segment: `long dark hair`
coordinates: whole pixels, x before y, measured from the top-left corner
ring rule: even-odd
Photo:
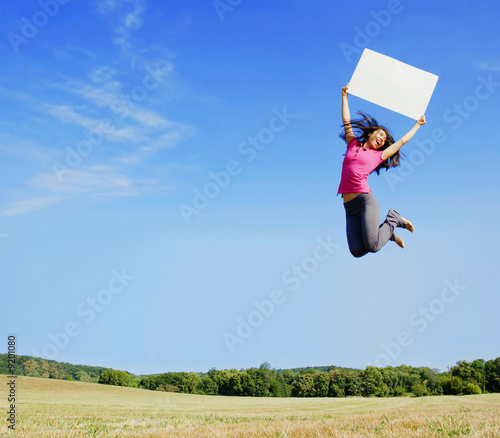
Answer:
[[[383,129],[386,134],[386,140],[383,146],[378,149],[380,151],[387,149],[391,145],[396,142],[386,127],[380,125],[376,119],[361,111],[356,114],[359,114],[361,118],[351,121],[345,124],[341,125],[344,128],[339,137],[347,142],[345,132],[345,128],[351,127],[358,142],[365,143],[371,134],[379,129]],[[374,170],[379,175],[381,169],[387,169],[399,166],[402,154],[399,151],[388,159],[383,162]]]

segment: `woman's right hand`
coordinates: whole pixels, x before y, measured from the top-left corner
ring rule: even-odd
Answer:
[[[346,86],[342,88],[342,95],[343,97],[347,97],[348,96],[348,92],[349,84],[346,85]]]

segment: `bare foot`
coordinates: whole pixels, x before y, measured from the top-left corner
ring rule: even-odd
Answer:
[[[396,244],[402,248],[404,248],[405,247],[403,239],[398,236],[394,234],[394,236]]]
[[[414,231],[414,227],[412,223],[408,220],[404,218],[403,219],[405,223],[405,228],[411,232],[413,233]]]

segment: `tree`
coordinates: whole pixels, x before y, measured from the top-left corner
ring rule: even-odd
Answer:
[[[470,384],[477,386],[481,392],[481,387],[484,391],[486,384],[486,378],[485,363],[483,359],[477,359],[471,363],[464,361],[458,361],[456,366],[451,368],[451,374],[462,379],[464,392],[466,391],[464,390],[477,391],[470,394],[476,394],[478,390],[473,386],[467,386]]]
[[[389,395],[393,396],[397,395],[398,388],[402,387],[403,383],[403,372],[392,367],[388,366],[380,370],[383,378],[383,382],[387,385],[389,391]]]
[[[242,395],[247,396],[256,396],[256,388],[255,375],[246,371],[243,371],[239,373],[240,375],[242,391]]]
[[[247,369],[246,372],[252,377],[255,387],[254,396],[269,396],[271,392],[271,380],[274,372],[268,368],[265,362],[259,369],[253,368]]]
[[[384,383],[382,374],[378,369],[373,366],[369,366],[362,372],[361,381],[361,392],[363,396],[383,396],[388,395],[389,391],[387,385]]]
[[[476,359],[471,363],[471,367],[473,371],[472,375],[473,379],[484,393],[485,390],[486,380],[485,362],[484,359]]]
[[[298,375],[292,386],[292,396],[299,397],[310,397],[314,396],[314,378],[312,374],[308,373],[304,373]]]
[[[463,386],[463,382],[461,378],[457,376],[453,376],[451,377],[446,374],[442,374],[438,379],[438,384],[442,389],[442,393],[445,395],[458,395],[462,393]]]
[[[89,375],[89,374],[82,370],[80,370],[75,373],[76,380],[83,382],[89,382],[87,383],[94,382],[94,381]]]
[[[130,374],[124,371],[111,369],[108,369],[102,373],[99,379],[98,384],[104,384],[127,387],[131,385],[132,381]]]
[[[404,388],[405,392],[411,392],[413,387],[418,384],[422,382],[420,371],[422,371],[406,365],[402,365],[397,367],[398,373],[400,377],[400,386]]]
[[[29,361],[24,362],[23,366],[24,370],[24,375],[28,376],[35,372],[38,368],[39,366],[37,362],[32,359],[27,360]]]
[[[198,373],[192,372],[188,373],[182,373],[184,378],[185,383],[185,387],[183,393],[184,391],[187,393],[194,394],[199,393],[200,388],[201,384],[201,378]]]
[[[432,369],[428,367],[424,367],[420,369],[420,375],[422,383],[427,387],[430,394],[434,395],[438,395],[439,391],[438,390],[437,380],[439,376],[439,371],[435,369]]]
[[[156,389],[153,387],[154,383],[154,376],[145,376],[140,380],[139,387],[145,389],[152,390]]]
[[[218,394],[218,388],[216,383],[212,379],[209,375],[205,375],[201,380],[201,392],[206,395],[214,395]]]
[[[463,387],[463,393],[466,394],[470,395],[475,394],[481,394],[482,392],[480,387],[476,384],[469,382]]]
[[[279,397],[289,397],[291,393],[291,389],[287,384],[282,374],[279,374],[273,378],[272,378],[270,386],[270,392],[272,396]]]
[[[485,366],[486,390],[490,392],[500,392],[500,357],[496,358],[497,359],[486,361]]]
[[[330,378],[328,373],[319,371],[314,375],[314,396],[319,397],[327,397],[328,395]]]
[[[41,360],[40,363],[40,369],[38,370],[40,374],[41,377],[45,378],[49,378],[49,373],[50,365],[47,361],[43,360]]]
[[[207,374],[208,377],[213,381],[216,388],[215,395],[220,393],[220,390],[222,386],[223,375],[222,371],[212,368]]]
[[[49,371],[49,378],[52,379],[64,379],[66,375],[65,371],[60,367],[59,367],[57,363],[54,363],[50,366]]]
[[[416,383],[412,388],[412,392],[416,397],[420,397],[429,395],[429,393],[428,389],[425,384],[421,383]]]
[[[345,396],[357,396],[361,395],[361,384],[360,373],[356,371],[349,371],[345,376],[345,382],[346,380],[345,389]]]
[[[345,397],[346,378],[345,374],[342,370],[338,369],[333,369],[329,371],[329,375],[330,381],[328,395],[331,397]]]
[[[228,395],[232,395],[236,396],[243,395],[243,388],[241,382],[241,375],[237,370],[236,372],[232,372],[227,381]]]
[[[294,372],[292,370],[288,369],[289,370],[285,370],[282,374],[284,382],[291,388],[296,376]]]
[[[451,370],[451,377],[455,376],[460,378],[463,382],[467,382],[471,380],[472,376],[472,371],[471,364],[465,361],[458,361],[456,365],[457,366],[452,367]]]
[[[223,370],[218,372],[219,373],[218,378],[220,382],[219,385],[219,394],[224,395],[232,395],[232,388],[230,384],[230,379],[234,371]]]

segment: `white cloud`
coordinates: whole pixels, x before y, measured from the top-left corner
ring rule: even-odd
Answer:
[[[59,195],[57,196],[49,196],[33,198],[25,200],[15,201],[9,203],[7,208],[1,212],[3,216],[14,216],[46,208],[58,203],[59,203],[65,199],[65,197]]]
[[[95,4],[97,11],[102,15],[108,15],[113,13],[117,7],[118,5],[118,0],[96,0],[94,4]]]
[[[76,112],[76,109],[71,107],[67,105],[47,105],[46,108],[49,113],[50,114],[65,123],[73,123],[85,128],[89,130],[93,130],[98,129],[99,125],[99,121],[91,119]]]
[[[113,41],[121,47],[124,54],[129,53],[132,48],[131,37],[131,31],[141,29],[143,21],[142,18],[145,11],[145,4],[144,0],[128,0],[124,1],[110,0],[103,1],[95,1],[96,11],[102,16],[110,20],[114,33]]]
[[[82,197],[95,200],[101,200],[113,198],[136,197],[142,194],[167,192],[171,187],[160,184],[155,178],[132,178],[126,175],[117,167],[99,164],[79,169],[74,169],[60,177],[53,172],[39,172],[27,184],[34,190],[49,193],[51,195],[10,202],[0,214],[4,216],[14,216],[46,208],[68,199]]]
[[[117,74],[116,70],[108,66],[97,66],[92,68],[88,75],[91,80],[95,82],[110,82]]]
[[[145,126],[164,128],[170,128],[175,124],[155,112],[144,108],[139,105],[142,101],[151,100],[154,94],[154,90],[148,90],[141,86],[144,78],[152,79],[163,82],[174,68],[169,62],[159,66],[155,65],[155,71],[151,67],[145,73],[144,77],[135,87],[131,86],[129,90],[124,92],[122,84],[115,79],[117,72],[111,68],[104,66],[93,69],[88,76],[95,82],[100,82],[99,88],[79,81],[68,80],[63,85],[55,85],[55,87],[83,98],[101,107],[106,107],[112,111],[121,119],[131,119]],[[90,122],[72,114],[66,114],[68,107],[54,107],[49,108],[50,113],[63,119],[73,121],[77,123]],[[134,94],[136,87],[141,89],[140,102],[138,101],[139,97]],[[154,79],[150,71],[155,75]]]
[[[82,127],[91,132],[99,131],[103,121],[111,120],[111,129],[105,133],[105,141],[111,141],[126,142],[134,145],[139,154],[133,158],[125,155],[119,162],[129,165],[139,163],[145,158],[164,149],[173,148],[192,135],[194,128],[189,125],[168,120],[156,112],[146,108],[141,107],[139,102],[134,102],[131,96],[121,92],[122,85],[114,78],[118,73],[111,68],[104,66],[93,68],[91,75],[101,83],[97,86],[79,81],[68,80],[63,84],[53,86],[75,95],[82,99],[79,106],[59,105],[46,105],[46,111],[53,116],[66,123],[72,123]],[[145,69],[147,75],[154,76],[157,81],[163,81],[173,68],[171,64],[166,62],[156,64]],[[81,112],[89,113],[89,103],[110,111],[110,118],[104,117],[100,120],[88,117]]]
[[[39,173],[32,179],[28,182],[30,186],[59,194],[82,194],[94,198],[117,196],[121,197],[128,196],[138,196],[139,190],[132,179],[120,173],[120,170],[112,166],[100,165],[95,165],[80,169],[74,169],[69,172],[63,174],[60,179],[55,173]]]
[[[134,1],[136,2],[132,2],[134,7],[134,10],[130,13],[128,13],[125,17],[125,24],[127,27],[131,27],[135,29],[139,29],[142,25],[142,18],[141,16],[144,11],[144,7],[143,6],[142,1]]]
[[[46,108],[49,113],[63,122],[68,123],[72,123],[82,127],[89,132],[103,132],[107,140],[122,141],[143,142],[147,139],[139,127],[129,126],[118,128],[111,123],[109,126],[109,119],[105,118],[101,119],[91,119],[77,112],[76,109],[66,105],[46,105]],[[108,127],[104,131],[102,127],[104,125]],[[85,139],[82,133],[81,141]]]
[[[192,133],[193,129],[192,127],[184,125],[175,130],[162,134],[159,138],[144,145],[139,149],[143,152],[152,153],[156,153],[164,149],[167,149],[175,147],[183,141]]]
[[[40,144],[36,144],[32,141],[28,139],[19,137],[4,133],[0,133],[0,151],[3,157],[10,157],[23,163],[26,162],[34,162],[38,165],[47,166],[51,164],[58,155],[56,151],[52,148],[46,147]]]
[[[121,157],[117,159],[117,161],[126,165],[135,165],[140,163],[141,161],[141,157],[137,155],[126,155],[128,156]]]
[[[500,63],[486,63],[486,62],[478,65],[477,69],[484,71],[493,71],[500,72]]]
[[[97,12],[101,15],[107,17],[111,17],[119,23],[124,25],[127,27],[131,27],[138,30],[142,25],[142,15],[145,11],[145,4],[144,0],[127,0],[123,1],[113,0],[96,0],[95,5]]]

